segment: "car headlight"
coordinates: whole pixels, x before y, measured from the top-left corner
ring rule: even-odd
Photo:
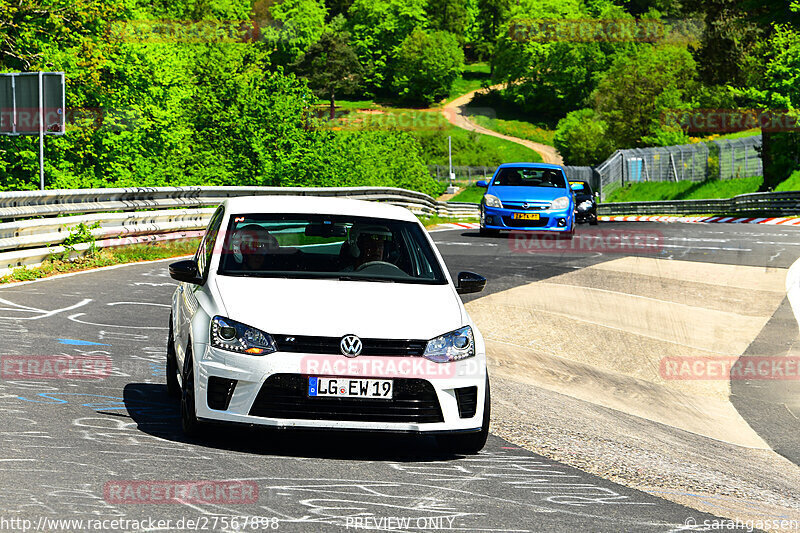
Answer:
[[[590,210],[593,206],[592,201],[588,200],[586,200],[579,204],[577,209],[582,212]]]
[[[214,316],[211,325],[211,343],[213,347],[235,352],[253,355],[265,355],[276,351],[276,346],[273,338],[268,334],[257,329],[224,317]]]
[[[484,203],[486,206],[494,208],[501,208],[503,207],[502,203],[498,197],[486,193],[483,197]]]
[[[432,361],[440,363],[456,361],[471,357],[475,355],[475,350],[473,333],[470,326],[466,326],[433,339],[429,341],[423,354],[424,357]]]
[[[550,210],[563,210],[569,207],[569,197],[561,197],[552,201],[550,205]]]

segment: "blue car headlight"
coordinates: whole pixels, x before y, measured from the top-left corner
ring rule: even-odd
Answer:
[[[221,316],[214,316],[211,325],[211,343],[215,348],[251,355],[265,355],[276,351],[276,346],[272,336],[260,330]]]
[[[429,341],[423,354],[424,357],[432,361],[440,363],[451,362],[475,356],[475,346],[473,334],[470,326],[466,326],[440,336]]]
[[[551,210],[566,210],[569,206],[569,197],[559,197],[551,202],[550,207]]]
[[[493,195],[489,194],[485,194],[483,198],[484,203],[487,207],[498,208],[503,208],[502,203],[499,198]]]

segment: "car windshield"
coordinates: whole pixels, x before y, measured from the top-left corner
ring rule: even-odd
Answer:
[[[499,170],[494,180],[493,185],[498,186],[516,186],[539,187],[567,188],[567,184],[561,170],[530,167],[506,167]]]
[[[227,235],[223,243],[219,274],[233,276],[311,278],[326,278],[348,281],[373,281],[436,284],[447,283],[436,257],[422,228],[416,223],[394,220],[350,216],[303,214],[250,214],[232,216]]]
[[[591,189],[587,183],[579,181],[575,182],[570,181],[570,186],[576,195],[591,195],[592,193]]]

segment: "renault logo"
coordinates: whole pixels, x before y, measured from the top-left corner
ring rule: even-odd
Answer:
[[[342,354],[347,357],[356,357],[361,353],[362,349],[362,341],[355,335],[347,335],[341,338],[340,345],[340,349]]]

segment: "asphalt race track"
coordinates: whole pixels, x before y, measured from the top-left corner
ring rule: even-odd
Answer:
[[[332,531],[386,530],[399,531],[712,531],[702,523],[716,517],[609,481],[526,451],[493,435],[479,457],[441,456],[431,439],[311,432],[282,432],[224,427],[201,441],[189,441],[181,434],[178,403],[167,397],[164,375],[164,352],[170,296],[176,284],[167,274],[168,260],[104,270],[0,288],[0,352],[3,356],[58,355],[110,357],[114,365],[111,375],[103,379],[20,380],[0,378],[2,454],[0,458],[0,531],[89,531],[89,520],[130,520],[142,523],[108,523],[101,530]],[[695,224],[609,223],[598,226],[603,230],[632,228],[662,233],[659,250],[641,252],[648,257],[733,265],[788,268],[800,255],[800,230],[767,226]],[[487,291],[466,298],[464,302],[616,259],[632,252],[568,251],[522,253],[509,236],[480,237],[475,230],[452,230],[433,233],[452,274],[468,269],[488,277]],[[250,500],[207,503],[117,502],[108,487],[140,482],[245,480],[255,495]],[[745,419],[759,412],[754,430],[782,455],[797,463],[800,452],[796,439],[781,439],[776,427],[787,422],[783,411],[758,408],[745,397],[736,405]],[[763,335],[781,336],[786,328],[797,328],[783,305],[782,322]],[[759,399],[760,406],[787,403],[779,393]],[[264,517],[262,522],[235,522],[233,517]],[[85,522],[54,523],[59,519]]]

